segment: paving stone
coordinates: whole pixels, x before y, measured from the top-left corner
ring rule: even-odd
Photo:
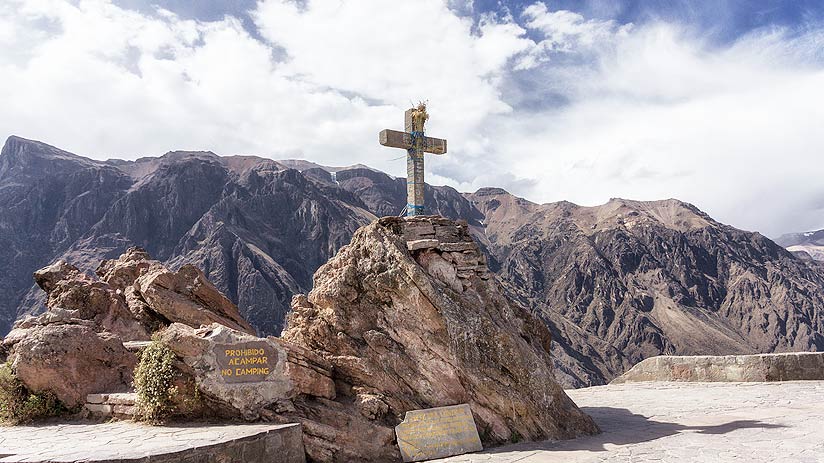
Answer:
[[[820,429],[824,416],[824,381],[792,381],[794,382],[701,383],[651,382],[619,384],[566,391],[585,413],[589,413],[604,431],[600,435],[568,441],[525,443],[436,461],[442,462],[531,463],[662,462],[726,463],[731,462],[824,462],[824,449]]]
[[[132,422],[122,422],[104,423],[70,423],[0,428],[0,462],[32,463],[36,462],[157,463],[188,462],[207,463],[230,462],[259,463],[274,461],[286,463],[305,463],[305,456],[300,425],[273,425],[269,424],[221,425],[192,424],[164,427],[155,427]]]

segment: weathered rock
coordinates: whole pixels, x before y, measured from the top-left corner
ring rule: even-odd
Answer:
[[[159,338],[183,361],[186,373],[193,377],[202,396],[223,413],[228,410],[246,418],[302,423],[309,459],[320,462],[399,461],[394,428],[409,410],[468,403],[488,445],[505,442],[516,436],[527,439],[566,438],[597,432],[597,426],[569,400],[552,376],[548,349],[551,341],[549,332],[524,309],[508,302],[495,281],[480,279],[485,271],[479,251],[468,234],[466,225],[435,217],[409,219],[385,218],[359,230],[352,242],[315,274],[315,289],[307,296],[297,295],[292,300],[293,312],[283,338],[258,338],[217,323],[196,328],[176,323],[162,331]],[[456,278],[456,263],[447,261],[435,247],[410,251],[406,244],[423,233],[452,240],[465,260],[477,263],[461,281]],[[260,368],[243,372],[245,362]]]
[[[87,394],[128,389],[138,356],[123,344],[138,345],[148,340],[153,332],[177,320],[191,324],[190,330],[218,322],[247,333],[255,331],[239,314],[237,308],[206,280],[202,272],[191,266],[184,266],[179,272],[171,272],[140,249],[132,248],[118,259],[103,262],[97,271],[102,281],[92,278],[68,263],[60,261],[35,273],[35,281],[46,291],[49,310],[37,317],[27,317],[17,322],[14,329],[3,339],[3,352],[7,354],[15,373],[28,388],[35,391],[50,390],[69,407],[83,403]],[[299,359],[308,356],[296,347]],[[315,383],[316,392],[324,385]],[[183,325],[175,325],[178,332]],[[327,385],[327,391],[334,387]]]
[[[172,272],[160,264],[155,262],[133,283],[142,298],[151,309],[169,321],[182,323],[192,326],[207,325],[217,323],[251,334],[256,333],[253,327],[241,317],[236,306],[211,284],[200,270],[191,265],[185,265],[177,272]]]
[[[67,323],[66,311],[71,311],[71,317],[92,322],[103,330],[116,334],[125,340],[149,339],[149,328],[136,320],[130,311],[123,296],[105,283],[96,281],[73,266],[63,261],[59,261],[34,273],[35,282],[47,293],[47,305],[53,309],[40,316],[40,320],[36,322],[29,321],[25,323],[36,323],[42,325],[53,323]]]
[[[48,324],[14,329],[3,342],[12,350],[9,360],[18,378],[32,391],[52,391],[60,401],[71,408],[84,404],[87,394],[103,391],[126,391],[129,387],[137,358],[123,346],[121,339],[111,333],[96,332],[93,326],[70,324]]]
[[[495,280],[483,280],[473,272],[468,278],[470,286],[461,284],[455,276],[457,269],[434,250],[409,251],[406,243],[430,234],[460,244],[452,249],[466,249],[467,257],[479,261],[480,251],[473,245],[466,226],[438,217],[385,218],[359,230],[351,242],[315,274],[315,287],[308,297],[296,297],[283,339],[323,354],[331,363],[338,396],[333,400],[296,400],[294,415],[313,422],[305,427],[307,452],[319,461],[398,461],[398,448],[391,444],[392,429],[409,410],[468,403],[487,445],[504,442],[517,435],[525,439],[561,439],[597,432],[595,424],[573,404],[553,378],[549,353],[550,333],[525,310],[504,298]]]
[[[125,290],[133,285],[135,281],[147,271],[151,267],[153,262],[150,255],[143,249],[138,247],[130,247],[118,259],[106,260],[102,261],[95,272],[100,277],[101,281],[105,282],[114,289]]]
[[[440,253],[434,252],[425,252],[417,256],[417,261],[430,275],[448,286],[455,291],[459,293],[463,291],[463,284],[458,280],[459,271],[454,264],[444,259]],[[470,277],[472,273],[464,273],[460,276],[466,279]]]
[[[173,273],[135,248],[117,260],[105,262],[98,268],[99,282],[64,263],[40,272],[38,280],[49,292],[50,312],[21,322],[3,342],[17,374],[31,390],[51,389],[69,406],[83,403],[88,394],[126,389],[137,357],[110,328],[115,318],[151,331],[143,317],[167,326],[158,336],[178,357],[182,380],[196,386],[215,415],[302,423],[308,456],[315,461],[391,461],[400,459],[393,429],[409,410],[468,403],[488,445],[519,439],[568,438],[597,431],[595,424],[572,403],[555,381],[549,364],[550,333],[523,308],[506,300],[495,279],[483,280],[488,271],[464,224],[436,217],[410,219],[385,218],[359,230],[352,242],[315,274],[315,289],[307,296],[294,296],[290,326],[283,338],[257,338],[233,305],[192,266]],[[436,246],[410,251],[405,244],[421,235],[438,236],[438,243],[452,243],[460,252],[439,251]],[[132,406],[128,404],[99,403],[91,406]]]

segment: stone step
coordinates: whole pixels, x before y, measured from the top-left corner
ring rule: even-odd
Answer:
[[[137,398],[136,393],[131,392],[127,393],[100,393],[87,395],[87,402],[84,407],[93,415],[103,417],[133,418],[136,413],[135,403]]]
[[[109,393],[87,394],[87,403],[96,404],[125,405],[132,405],[136,402],[137,396],[135,392],[129,392],[125,393]]]

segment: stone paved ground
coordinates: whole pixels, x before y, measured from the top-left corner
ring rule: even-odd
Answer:
[[[152,457],[149,461],[155,461],[157,456],[166,455],[208,447],[212,452],[221,450],[219,444],[228,445],[235,442],[244,442],[271,433],[284,432],[295,425],[252,424],[248,425],[193,425],[156,427],[130,422],[123,421],[94,424],[88,423],[54,424],[34,426],[0,427],[0,462],[23,462],[126,461]],[[277,443],[284,440],[277,437]],[[301,445],[300,454],[304,453]],[[298,430],[296,436],[300,439]]]
[[[596,420],[603,431],[602,435],[570,441],[520,444],[476,454],[444,459],[439,462],[538,463],[632,462],[746,462],[824,462],[824,381],[771,383],[635,383],[605,386],[568,391],[573,400]]]

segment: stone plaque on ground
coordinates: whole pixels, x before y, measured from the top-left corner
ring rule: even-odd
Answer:
[[[214,350],[221,376],[228,383],[258,382],[265,381],[278,361],[277,353],[268,343],[260,341],[234,344],[219,344],[215,346]]]
[[[395,430],[400,451],[404,462],[414,462],[445,457],[483,450],[469,404],[459,405],[420,410],[408,411],[403,422],[396,426]]]

